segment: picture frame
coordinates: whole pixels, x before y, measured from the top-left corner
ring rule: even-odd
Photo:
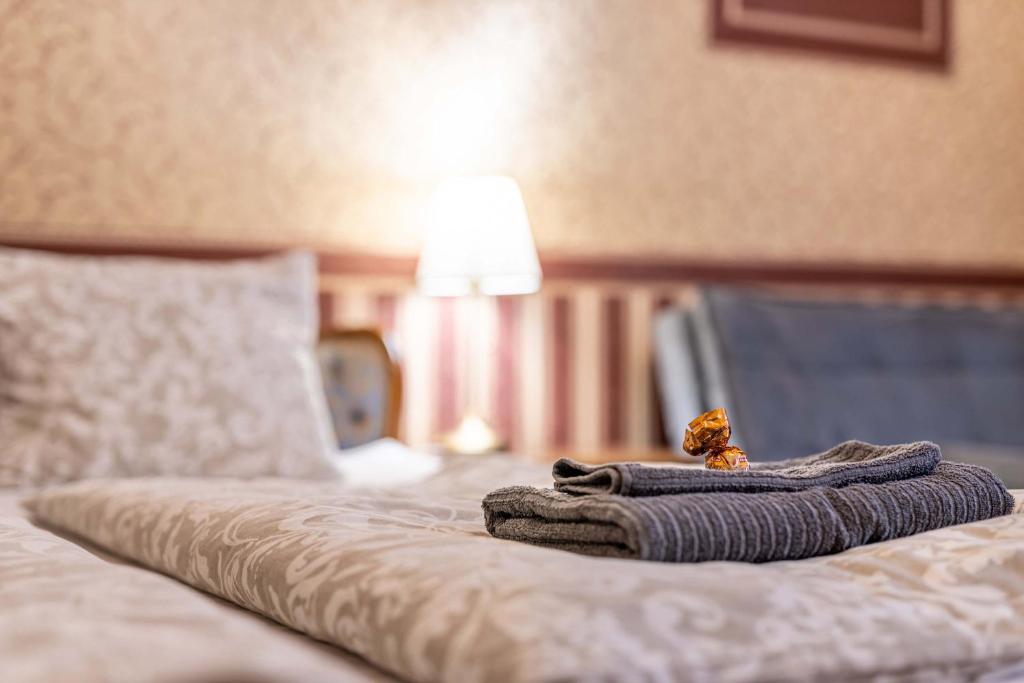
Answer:
[[[735,42],[830,52],[864,57],[897,60],[942,69],[948,67],[951,8],[948,0],[803,0],[712,0],[712,32],[714,41]]]

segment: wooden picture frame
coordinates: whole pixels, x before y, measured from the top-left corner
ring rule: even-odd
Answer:
[[[374,328],[350,328],[346,329],[326,328],[320,332],[317,352],[319,361],[321,351],[329,350],[335,344],[345,345],[358,344],[374,349],[379,363],[386,377],[388,387],[385,403],[382,407],[383,429],[381,436],[395,438],[399,437],[400,422],[403,388],[402,370],[399,362],[385,341],[381,332]]]
[[[737,42],[832,52],[850,55],[897,60],[942,69],[948,67],[951,9],[949,0],[712,0],[712,33],[714,41]]]

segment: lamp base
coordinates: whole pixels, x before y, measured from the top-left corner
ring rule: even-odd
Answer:
[[[442,437],[442,444],[447,451],[456,454],[477,455],[489,453],[501,449],[503,441],[498,434],[484,418],[473,413],[467,413],[456,428]]]

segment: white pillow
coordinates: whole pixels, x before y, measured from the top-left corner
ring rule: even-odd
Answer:
[[[259,260],[207,263],[152,258],[64,256],[25,250],[0,249],[0,486],[36,485],[97,476],[189,475],[247,477],[268,475],[315,477],[333,474],[327,458],[333,439],[314,352],[317,329],[315,257],[307,253],[293,253]]]

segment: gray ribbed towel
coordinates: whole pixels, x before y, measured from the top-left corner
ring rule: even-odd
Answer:
[[[843,551],[864,544],[892,539],[947,526],[975,521],[1011,513],[1014,500],[999,480],[985,468],[955,463],[940,463],[928,475],[878,484],[851,484],[841,488],[816,487],[794,492],[742,493],[693,493],[640,497],[603,494],[578,496],[546,489],[513,486],[492,492],[483,501],[486,529],[495,537],[591,555],[672,562],[696,562],[716,560],[756,562],[798,559]]]
[[[619,463],[597,466],[586,465],[567,459],[558,460],[552,467],[556,490],[576,494],[610,493],[628,496],[649,496],[683,493],[714,492],[747,492],[796,491],[820,486],[839,487],[855,483],[879,483],[929,474],[941,460],[940,447],[928,441],[888,446],[878,446],[858,441],[847,441],[819,454],[782,461],[751,464],[751,469],[737,472],[666,466],[654,466],[637,463]]]

